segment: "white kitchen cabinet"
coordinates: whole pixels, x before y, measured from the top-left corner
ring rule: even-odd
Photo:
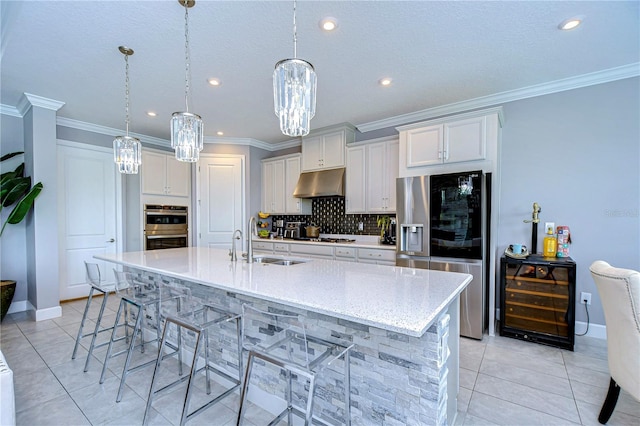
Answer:
[[[366,211],[369,213],[394,213],[396,210],[396,179],[398,176],[398,163],[399,141],[384,142],[374,143],[367,145],[366,166]]]
[[[258,241],[254,240],[253,242],[252,240],[252,246],[253,250],[255,253],[264,254],[273,254],[274,252],[274,244],[273,242],[263,241]],[[240,258],[240,256],[237,257]]]
[[[358,252],[357,257],[359,263],[367,263],[384,265],[395,266],[395,256],[396,254],[394,250],[380,249],[373,249],[358,248]]]
[[[349,214],[366,212],[366,145],[360,145],[347,148],[346,155],[346,171],[345,194],[345,212]]]
[[[394,138],[377,139],[376,142],[361,143],[347,148],[346,187],[345,191],[346,201],[345,213],[394,213],[396,209],[396,181],[399,169],[399,141]]]
[[[339,246],[334,248],[335,260],[353,262],[357,262],[356,252],[356,248]]]
[[[285,163],[283,159],[263,161],[262,166],[262,204],[261,211],[273,214],[281,214],[285,212]]]
[[[407,130],[400,136],[406,141],[407,157],[407,167],[415,167],[426,166],[444,163],[451,163],[481,160],[485,158],[486,146],[486,117],[482,116],[456,121],[448,122],[420,128]]]
[[[346,145],[355,140],[355,133],[352,126],[341,125],[340,127],[326,130],[322,132],[315,133],[307,137],[303,137],[302,146],[302,171],[309,171],[345,167],[345,153]]]
[[[297,183],[300,173],[300,154],[296,154],[291,156],[278,157],[262,160],[262,191],[261,210],[271,214],[311,214],[311,205],[312,201],[309,199],[301,199],[293,197],[293,192]]]
[[[141,177],[142,193],[152,195],[165,195],[179,197],[189,197],[191,184],[191,164],[186,162],[181,162],[175,159],[174,154],[167,154],[153,151],[143,150],[142,155]]]
[[[312,214],[312,199],[302,199],[294,197],[293,193],[298,182],[301,171],[301,155],[297,154],[297,155],[287,157],[284,159],[285,165],[285,213],[290,214]]]
[[[499,138],[499,130],[502,119],[501,107],[488,110],[478,111],[440,119],[398,127],[400,135],[400,175],[407,176],[445,172],[447,165],[468,162],[484,162],[481,166],[487,170],[495,167]]]
[[[333,260],[334,256],[334,247],[325,245],[305,244],[290,244],[290,254],[293,256],[297,256],[310,258],[325,259]]]

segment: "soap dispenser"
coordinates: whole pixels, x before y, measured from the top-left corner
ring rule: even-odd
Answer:
[[[545,236],[543,242],[543,257],[550,257],[555,258],[557,249],[557,238],[554,232],[555,230],[555,223],[545,223],[545,231],[546,229]]]

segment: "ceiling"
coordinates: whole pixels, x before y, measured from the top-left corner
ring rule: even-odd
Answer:
[[[316,117],[311,121],[312,130],[346,121],[358,125],[431,108],[640,62],[640,1],[626,1],[299,1],[297,7],[298,57],[313,63],[318,77]],[[124,59],[117,46],[125,45],[135,50],[130,62],[132,132],[169,140],[169,122],[172,112],[184,111],[184,8],[175,0],[153,1],[2,1],[1,104],[15,108],[24,92],[64,102],[58,117],[124,130]],[[189,110],[202,116],[208,142],[247,138],[272,144],[291,140],[280,132],[273,108],[272,72],[276,62],[292,56],[292,1],[213,1],[199,0],[189,13],[192,94]],[[584,17],[583,25],[571,31],[559,31],[558,23],[577,14]],[[319,21],[328,16],[337,18],[338,28],[330,33],[320,30]],[[206,81],[212,77],[220,78],[222,85],[214,88]],[[383,76],[394,80],[387,88],[377,84]],[[145,115],[150,109],[158,114],[155,118]]]

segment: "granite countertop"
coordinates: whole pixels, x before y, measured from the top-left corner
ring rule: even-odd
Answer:
[[[249,264],[241,260],[231,262],[227,250],[197,247],[95,255],[94,258],[168,276],[315,312],[419,338],[430,326],[447,306],[471,281],[472,276],[467,274],[327,260],[309,259],[304,263],[288,266],[255,263]]]

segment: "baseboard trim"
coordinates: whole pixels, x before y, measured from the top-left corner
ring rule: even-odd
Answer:
[[[12,302],[9,309],[7,313],[9,314],[21,312],[28,311],[31,305],[30,304],[27,300],[23,300],[25,301],[16,301]]]
[[[62,311],[61,306],[56,306],[49,308],[42,309],[38,309],[29,312],[34,312],[30,315],[37,321],[41,321],[61,317],[62,315]]]
[[[588,331],[585,336],[601,339],[606,339],[606,326],[598,324],[588,324]],[[576,334],[580,334],[584,333],[587,329],[587,322],[576,321],[575,328]]]

